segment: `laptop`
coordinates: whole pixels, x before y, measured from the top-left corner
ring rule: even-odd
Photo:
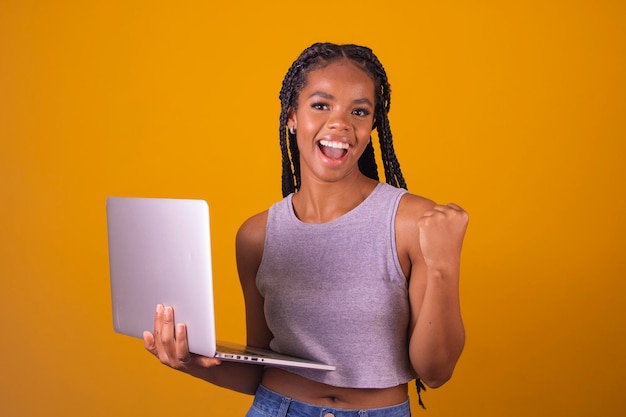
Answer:
[[[205,200],[119,197],[108,197],[106,203],[112,311],[114,330],[118,333],[142,339],[144,330],[153,331],[155,307],[158,303],[174,307],[175,322],[187,324],[189,352],[230,361],[238,361],[256,364],[317,369],[330,371],[335,370],[334,366],[280,354],[231,342],[217,342],[215,330],[209,208]]]

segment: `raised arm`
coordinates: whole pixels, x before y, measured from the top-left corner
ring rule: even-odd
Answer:
[[[465,333],[461,315],[459,295],[459,280],[461,249],[468,222],[468,214],[458,206],[451,204],[445,206],[436,204],[409,194],[401,202],[398,214],[396,229],[400,259],[409,277],[409,294],[411,309],[409,351],[411,362],[416,372],[425,384],[433,388],[440,386],[449,380],[463,349],[465,341]]]

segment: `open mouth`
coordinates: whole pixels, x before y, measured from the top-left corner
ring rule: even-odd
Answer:
[[[320,140],[318,145],[323,155],[330,159],[335,160],[340,159],[347,154],[349,148],[349,144],[341,142],[332,141],[326,140]]]

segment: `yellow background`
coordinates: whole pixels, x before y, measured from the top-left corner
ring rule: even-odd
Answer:
[[[450,383],[425,394],[428,412],[413,408],[417,416],[616,416],[626,414],[626,283],[626,170],[626,41],[626,8],[621,1],[461,1],[261,2],[67,1],[0,0],[0,359],[0,413],[4,416],[62,415],[71,416],[242,416],[252,398],[208,385],[162,366],[135,340],[112,332],[104,199],[109,195],[204,198],[212,205],[218,337],[244,340],[242,300],[234,266],[233,237],[241,221],[280,198],[277,94],[285,71],[301,50],[315,41],[354,42],[371,46],[385,65],[393,87],[391,118],[397,151],[411,191],[443,202],[456,201],[472,214],[464,253],[461,293],[468,336],[466,349]]]

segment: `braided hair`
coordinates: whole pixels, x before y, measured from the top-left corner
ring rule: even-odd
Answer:
[[[280,145],[282,156],[282,192],[284,197],[299,190],[301,185],[299,152],[297,145],[295,133],[288,132],[287,126],[289,109],[296,110],[299,95],[307,82],[307,77],[310,72],[323,68],[335,61],[342,59],[348,59],[364,71],[373,80],[375,87],[375,94],[374,127],[378,134],[386,182],[391,185],[401,188],[407,188],[394,149],[388,117],[390,106],[390,86],[384,68],[370,48],[351,44],[338,45],[331,43],[315,43],[303,51],[290,67],[283,81],[279,97],[281,104],[281,110],[279,124]],[[361,172],[368,177],[378,181],[378,170],[375,158],[373,145],[370,136],[370,141],[359,160],[358,165]]]

